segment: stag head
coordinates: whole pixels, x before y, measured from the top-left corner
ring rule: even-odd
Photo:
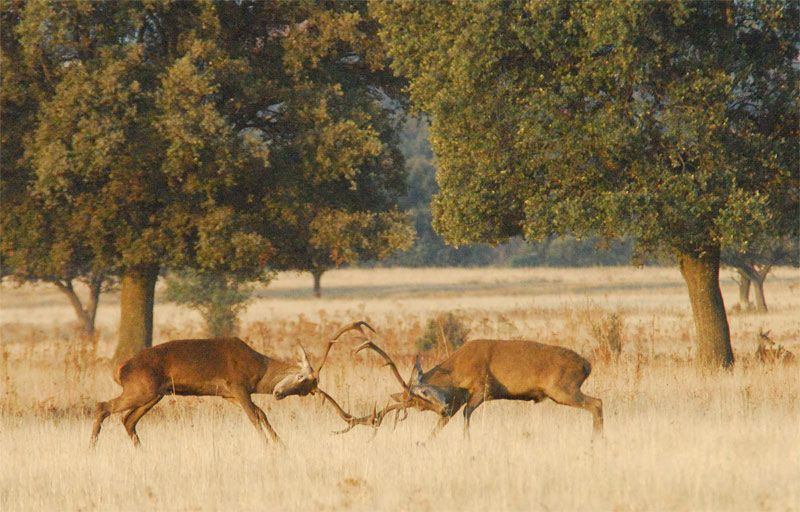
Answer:
[[[364,328],[373,330],[366,322],[358,321],[347,325],[339,330],[327,344],[316,371],[310,362],[307,354],[302,345],[298,344],[298,357],[296,368],[276,384],[272,394],[278,400],[292,395],[305,396],[309,394],[315,394],[318,390],[319,376],[332,347],[344,333],[355,329],[364,335]]]
[[[318,372],[314,370],[303,347],[299,345],[298,352],[298,359],[297,364],[293,371],[286,376],[275,385],[273,392],[273,396],[278,400],[294,395],[301,396],[305,396],[316,392],[318,384]]]
[[[439,414],[446,414],[452,409],[457,401],[458,390],[446,387],[435,386],[427,383],[425,378],[425,374],[422,368],[420,359],[417,355],[413,370],[408,382],[407,391],[401,394],[391,395],[396,401],[404,403],[406,408],[413,408],[424,411],[429,410],[433,411]]]
[[[405,391],[389,395],[395,400],[395,404],[390,404],[380,411],[375,411],[369,416],[358,418],[354,418],[349,421],[349,427],[341,432],[347,432],[358,424],[371,426],[376,428],[380,426],[386,415],[390,412],[395,411],[395,426],[398,420],[403,420],[407,415],[407,409],[412,408],[420,410],[430,410],[439,413],[453,407],[455,394],[446,389],[426,384],[425,375],[421,367],[419,355],[417,357],[414,368],[407,382],[402,379],[396,365],[386,352],[369,339],[365,340],[355,351],[355,354],[365,349],[369,349],[380,355],[385,360],[385,366],[389,366],[393,374]],[[399,417],[399,413],[403,413],[403,418]]]

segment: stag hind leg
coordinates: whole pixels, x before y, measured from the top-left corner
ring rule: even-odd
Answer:
[[[134,445],[135,446],[140,446],[140,441],[138,435],[136,432],[136,426],[139,420],[153,407],[163,398],[163,394],[158,396],[146,404],[132,409],[125,414],[122,420],[122,422],[126,430]]]
[[[550,393],[549,397],[556,402],[560,404],[580,408],[586,410],[592,414],[593,418],[593,429],[595,434],[602,434],[603,428],[603,411],[602,402],[600,399],[586,395],[579,390],[571,392],[558,391],[554,393]]]
[[[111,414],[130,411],[123,419],[123,424],[135,414],[136,409],[146,405],[158,397],[157,387],[151,375],[139,373],[131,376],[123,384],[123,390],[120,396],[107,402],[98,402],[95,411],[95,418],[90,442],[93,447],[95,445],[104,420]],[[137,440],[133,438],[135,446]]]
[[[153,394],[143,395],[139,394],[135,395],[130,395],[123,391],[123,394],[116,398],[107,402],[99,402],[96,407],[95,412],[95,418],[91,438],[91,445],[95,446],[103,422],[110,414],[132,410],[132,412],[136,409],[148,403],[153,400]]]

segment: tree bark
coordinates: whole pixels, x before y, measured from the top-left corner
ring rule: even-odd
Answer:
[[[121,312],[118,343],[114,357],[114,361],[121,362],[126,360],[145,348],[152,346],[154,293],[158,272],[158,266],[140,266],[126,269],[122,274],[121,283]]]
[[[739,287],[739,306],[742,311],[749,311],[752,307],[749,296],[750,294],[751,282],[750,278],[741,270],[737,269],[739,275],[739,279],[738,283]]]
[[[724,303],[719,284],[720,251],[718,246],[712,247],[701,253],[680,253],[679,258],[681,272],[687,285],[696,329],[697,364],[702,368],[730,368],[734,361],[730,340],[730,335]]]
[[[90,316],[88,309],[84,309],[83,305],[72,284],[72,280],[68,279],[63,281],[54,281],[54,283],[59,290],[66,295],[73,309],[80,324],[82,334],[90,339],[94,334],[94,320],[93,315]]]
[[[768,311],[767,305],[765,300],[764,289],[764,282],[766,275],[762,277],[759,272],[759,279],[752,280],[754,292],[755,306],[756,311],[760,313],[764,313]]]
[[[88,284],[89,288],[89,298],[87,302],[86,310],[91,326],[91,336],[94,336],[97,310],[99,305],[99,300],[102,289],[102,287],[105,277],[101,272],[96,274],[92,274]]]
[[[314,269],[311,271],[313,278],[313,292],[315,297],[320,298],[321,296],[321,276],[324,271],[320,269]]]
[[[764,265],[760,267],[755,264],[747,262],[737,262],[736,267],[742,279],[747,278],[753,286],[755,299],[755,310],[760,313],[764,313],[768,311],[764,293],[764,283],[768,274],[771,269],[771,265]],[[740,284],[740,296],[741,294],[741,282]]]

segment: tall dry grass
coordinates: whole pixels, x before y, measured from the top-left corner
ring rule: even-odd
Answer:
[[[344,426],[328,407],[311,397],[277,401],[267,396],[256,397],[288,448],[263,447],[241,410],[218,398],[167,397],[138,424],[143,447],[134,450],[116,417],[108,418],[95,451],[88,448],[93,402],[118,394],[107,358],[113,350],[118,298],[105,296],[100,321],[102,335],[96,344],[81,342],[71,324],[71,313],[57,293],[41,287],[0,289],[0,510],[102,509],[117,510],[317,509],[322,510],[797,510],[800,506],[800,367],[757,362],[758,331],[769,330],[774,341],[800,356],[800,276],[795,269],[779,269],[767,282],[768,315],[734,314],[730,319],[737,364],[733,371],[711,376],[698,374],[692,365],[694,332],[688,302],[679,274],[673,269],[503,270],[389,270],[341,270],[325,275],[322,301],[310,298],[310,278],[285,274],[259,294],[245,315],[242,336],[265,353],[289,358],[297,340],[317,355],[325,338],[342,322],[364,318],[379,329],[381,344],[397,357],[404,372],[409,370],[415,344],[429,317],[455,309],[476,337],[528,338],[568,346],[593,359],[594,369],[584,390],[605,400],[605,438],[593,441],[589,414],[551,403],[489,402],[474,413],[470,440],[464,439],[459,416],[435,440],[424,442],[437,419],[431,413],[413,413],[393,431],[389,421],[376,433],[361,427],[339,437],[329,433]],[[397,389],[388,373],[371,354],[350,358],[352,340],[336,346],[321,385],[354,413],[365,413]],[[201,334],[199,317],[161,302],[156,307],[156,337],[160,340]],[[735,283],[723,273],[723,291],[730,306],[736,295]],[[426,355],[426,368],[441,356]],[[619,355],[607,348],[617,343]]]

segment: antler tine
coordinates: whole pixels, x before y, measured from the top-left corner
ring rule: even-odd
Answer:
[[[410,387],[402,378],[398,370],[396,365],[387,353],[370,340],[367,340],[355,349],[354,354],[355,354],[365,349],[369,348],[377,353],[386,361],[385,366],[389,366],[396,378],[403,388],[405,390],[410,393]]]
[[[366,336],[363,329],[365,327],[374,333],[376,332],[367,322],[363,321],[357,321],[343,327],[333,336],[332,340],[336,340],[343,334],[348,331],[357,329]]]
[[[357,418],[351,418],[348,420],[344,420],[348,423],[347,427],[339,431],[333,432],[336,434],[342,434],[348,432],[356,426],[359,425],[366,425],[371,426],[375,429],[379,428],[387,414],[393,411],[397,411],[401,410],[405,411],[406,407],[406,403],[397,403],[385,406],[382,410],[377,411],[374,404],[373,411],[370,415]]]
[[[350,330],[359,330],[364,338],[366,338],[366,334],[364,331],[364,327],[365,327],[374,333],[376,332],[369,324],[364,321],[356,321],[340,329],[327,344],[324,350],[323,355],[317,368],[317,372],[319,372],[326,362],[328,355],[334,343],[336,343],[339,337]]]
[[[407,403],[404,402],[400,404],[396,404],[395,411],[393,426],[393,430],[396,429],[397,425],[399,421],[405,421],[408,416],[408,410]],[[403,413],[403,417],[401,419],[400,416],[401,411]]]
[[[345,421],[348,422],[352,420],[353,416],[347,412],[328,394],[324,390],[317,388],[316,390],[323,398],[331,403],[339,416]]]
[[[373,404],[373,410],[370,415],[362,417],[355,417],[347,412],[329,395],[321,389],[317,388],[317,392],[334,407],[337,413],[349,426],[344,429],[333,433],[340,434],[345,433],[358,425],[367,425],[376,428],[380,426],[387,409],[377,412],[377,405]]]

